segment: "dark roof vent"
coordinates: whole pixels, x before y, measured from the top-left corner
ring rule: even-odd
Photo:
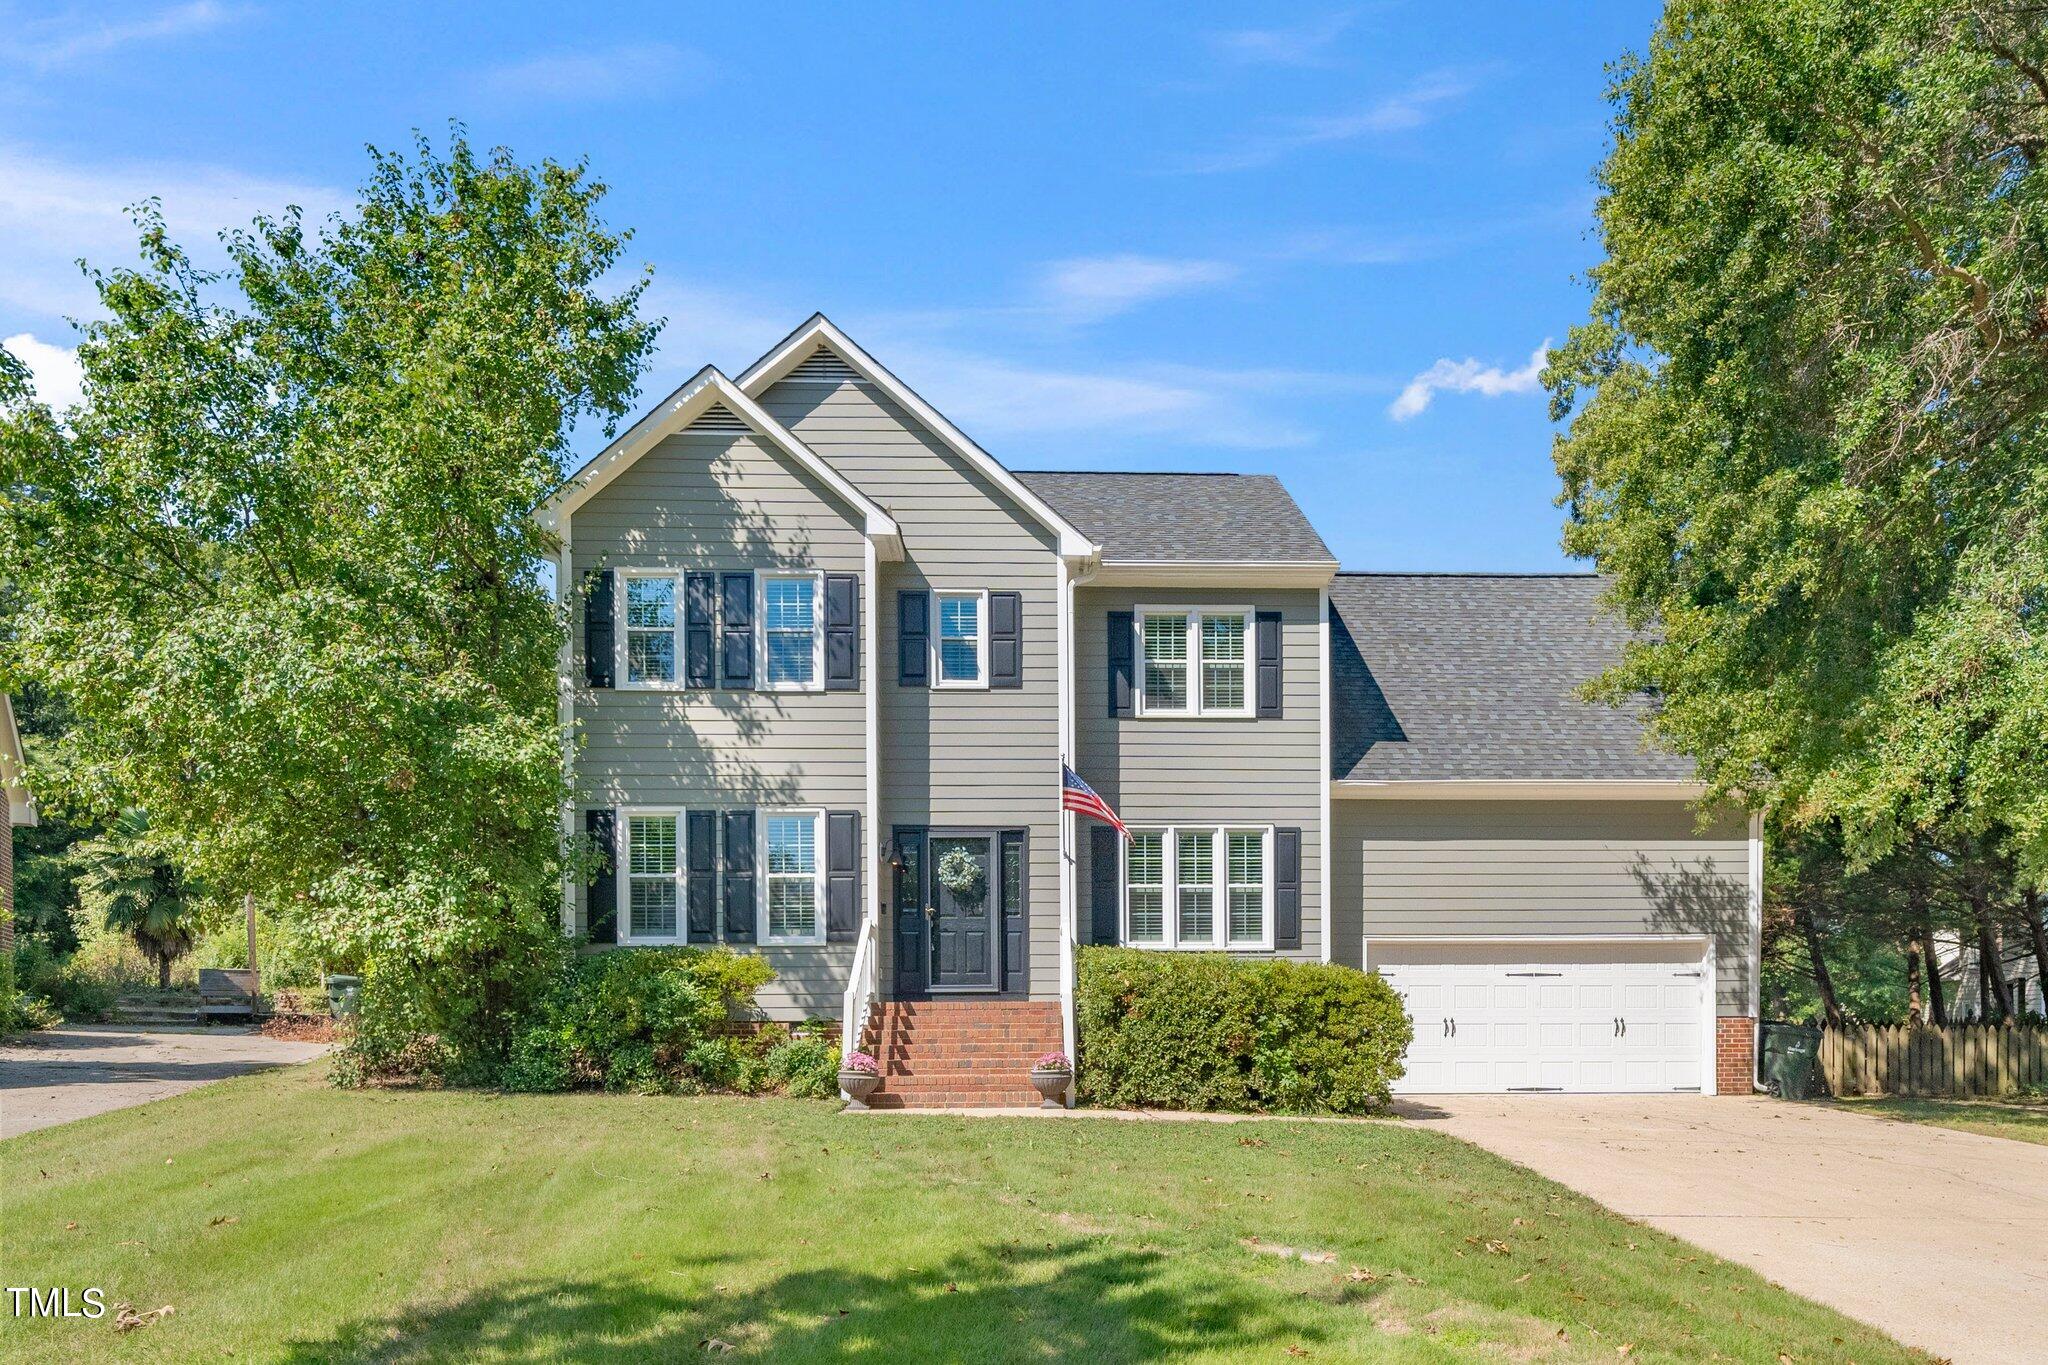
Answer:
[[[751,429],[742,419],[721,403],[715,403],[688,425],[685,430],[692,432],[742,434],[749,433]]]
[[[846,361],[829,349],[821,346],[784,376],[783,382],[818,383],[834,384],[858,382],[861,377]]]

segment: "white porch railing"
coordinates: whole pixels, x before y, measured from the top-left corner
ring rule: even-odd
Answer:
[[[863,917],[844,1001],[842,1019],[842,1057],[858,1049],[870,1015],[879,995],[877,936],[875,921],[870,917]]]

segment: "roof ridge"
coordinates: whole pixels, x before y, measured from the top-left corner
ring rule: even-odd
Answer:
[[[1217,477],[1278,478],[1272,474],[1263,472],[1227,471],[1121,470],[1053,469],[1012,469],[1018,475],[1031,474],[1086,475],[1126,477]]]
[[[1539,571],[1370,571],[1339,569],[1337,577],[1509,579],[1538,579],[1542,578],[1581,579],[1597,578],[1601,576],[1597,571],[1575,571],[1569,570]]]

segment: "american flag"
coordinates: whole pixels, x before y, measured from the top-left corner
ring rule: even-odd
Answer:
[[[1063,764],[1063,787],[1062,800],[1063,808],[1100,820],[1114,827],[1127,839],[1133,837],[1115,812],[1070,766]]]

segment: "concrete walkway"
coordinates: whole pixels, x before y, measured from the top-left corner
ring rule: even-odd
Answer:
[[[0,1139],[181,1093],[209,1082],[255,1070],[308,1060],[326,1051],[326,1044],[278,1041],[248,1030],[219,1028],[186,1031],[144,1030],[121,1026],[73,1026],[29,1035],[0,1049]]]
[[[2048,1362],[2048,1259],[2041,1240],[2048,1225],[2048,1146],[1852,1114],[1819,1103],[1791,1104],[1758,1098],[1528,1096],[1416,1097],[1401,1106],[1417,1125],[1464,1138],[1585,1194],[1610,1208],[1756,1270],[1772,1281],[1957,1363]]]

